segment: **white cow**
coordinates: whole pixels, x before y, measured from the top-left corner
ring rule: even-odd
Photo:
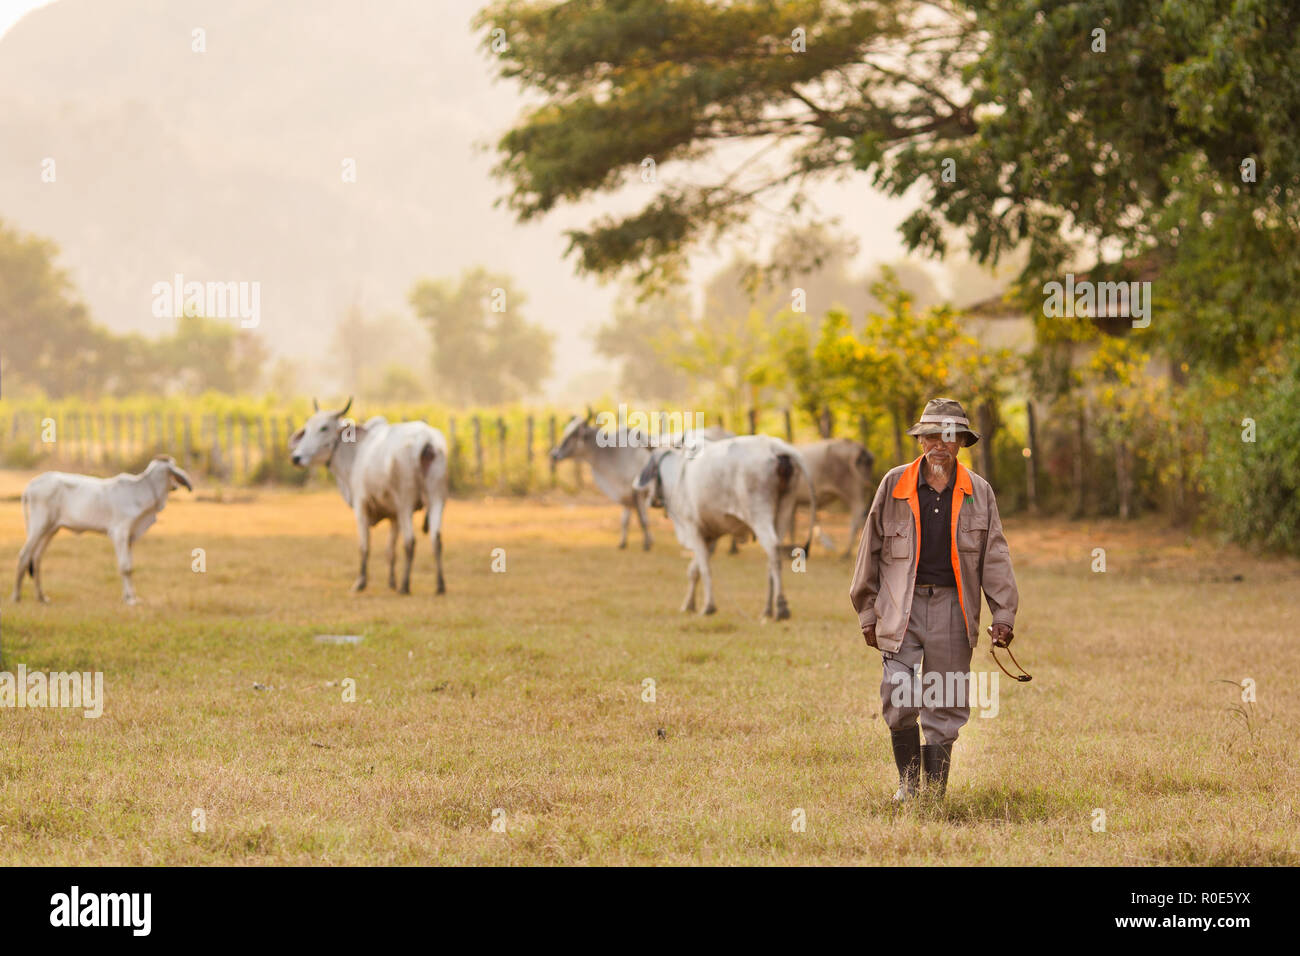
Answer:
[[[601,430],[592,424],[593,415],[589,409],[586,418],[574,415],[549,455],[556,462],[571,458],[587,462],[591,468],[594,481],[604,494],[623,507],[619,548],[626,548],[630,516],[635,509],[643,534],[643,550],[650,550],[653,540],[648,524],[647,503],[649,489],[636,490],[633,485],[650,456],[649,438],[638,429],[628,429],[626,443],[621,447],[615,444],[603,445],[598,439]]]
[[[132,581],[132,545],[155,522],[157,513],[164,509],[169,491],[180,486],[192,491],[191,480],[169,455],[156,457],[140,475],[122,474],[107,479],[59,472],[47,472],[36,477],[23,490],[21,501],[28,536],[19,556],[13,601],[20,601],[23,574],[33,577],[37,601],[49,603],[42,586],[41,561],[50,542],[59,529],[67,529],[77,533],[93,531],[107,534],[114,547],[123,584],[123,598],[128,605],[139,603]]]
[[[715,612],[709,560],[719,537],[751,532],[768,555],[768,597],[763,617],[782,620],[791,616],[782,588],[781,570],[782,560],[778,516],[790,497],[798,494],[798,472],[813,487],[806,464],[797,450],[785,442],[762,434],[702,443],[694,449],[657,448],[637,480],[636,488],[652,491],[652,504],[665,507],[680,543],[694,553],[688,568],[689,587],[682,611],[695,611],[696,586],[702,575],[704,583],[704,604],[701,615]],[[815,521],[815,505],[810,518],[810,530]]]
[[[432,535],[437,572],[437,594],[445,593],[442,559],[441,520],[448,493],[448,452],[443,433],[421,421],[392,424],[377,416],[358,426],[343,418],[351,406],[352,399],[338,412],[318,410],[292,438],[289,446],[294,464],[303,467],[324,463],[335,477],[345,502],[354,510],[360,545],[360,573],[351,590],[362,591],[367,585],[370,528],[384,519],[390,520],[389,561],[389,587],[408,595],[415,547],[414,512],[425,509],[423,530]],[[404,543],[405,565],[401,588],[396,581],[396,540],[400,531]]]

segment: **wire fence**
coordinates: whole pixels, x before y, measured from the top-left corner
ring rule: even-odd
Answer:
[[[0,402],[0,467],[27,470],[67,470],[90,474],[138,472],[156,455],[169,453],[183,467],[211,481],[239,485],[277,484],[302,485],[310,480],[310,470],[295,467],[289,459],[288,441],[309,414],[283,410],[195,411],[181,405],[152,411],[111,405],[63,407],[57,405],[12,407]],[[391,421],[423,420],[442,431],[449,445],[451,487],[457,493],[524,495],[549,489],[580,490],[591,485],[586,466],[575,459],[557,463],[549,456],[572,416],[549,410],[512,409],[499,411],[454,413],[443,410],[402,407],[377,410]],[[795,439],[794,418],[788,410],[751,412],[730,423],[724,414],[713,414],[706,421],[746,433],[762,431]],[[801,437],[817,438],[815,430],[805,428]],[[665,413],[657,413],[666,432]]]

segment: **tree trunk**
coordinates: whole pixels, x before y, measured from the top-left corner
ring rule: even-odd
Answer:
[[[1036,465],[1038,452],[1036,436],[1036,427],[1034,406],[1032,399],[1026,402],[1028,422],[1027,433],[1029,454],[1026,458],[1026,489],[1028,510],[1033,514],[1038,514],[1038,504],[1036,492]]]
[[[1086,425],[1084,408],[1080,407],[1077,411],[1073,440],[1073,473],[1075,489],[1075,500],[1073,510],[1073,517],[1080,518],[1084,516],[1086,503],[1086,471],[1084,458],[1086,445]]]
[[[1129,520],[1131,512],[1131,472],[1127,442],[1121,441],[1116,444],[1116,469],[1119,510],[1119,516],[1121,520]]]
[[[905,460],[903,444],[903,428],[901,411],[896,405],[892,412],[893,428],[893,433],[895,449],[895,464],[902,464]]]
[[[982,477],[991,485],[996,486],[994,471],[993,438],[996,430],[995,411],[991,402],[984,402],[979,405],[978,414],[979,430],[981,434],[979,446]]]

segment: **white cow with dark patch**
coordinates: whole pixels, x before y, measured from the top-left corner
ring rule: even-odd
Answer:
[[[367,585],[370,527],[384,520],[390,520],[389,561],[389,587],[408,595],[415,547],[414,512],[425,510],[423,529],[432,536],[437,572],[437,594],[445,593],[442,558],[441,519],[448,493],[448,452],[442,432],[421,421],[390,424],[382,417],[373,417],[361,426],[344,419],[352,399],[338,412],[318,410],[291,439],[289,447],[294,464],[303,467],[324,463],[334,476],[345,501],[353,510],[358,528],[360,551],[360,573],[351,590],[362,591]],[[399,532],[404,542],[405,563],[402,584],[398,589],[396,574],[396,543]]]
[[[680,543],[694,554],[688,568],[689,587],[681,610],[694,611],[696,590],[701,576],[704,582],[704,602],[701,615],[715,612],[709,559],[720,536],[752,533],[768,556],[768,597],[763,617],[782,620],[791,616],[782,588],[781,566],[784,559],[777,519],[788,499],[797,494],[799,473],[813,487],[803,456],[790,444],[769,436],[755,434],[702,443],[694,449],[656,448],[636,482],[636,488],[652,491],[653,505],[665,507]],[[815,505],[809,526],[815,523]]]
[[[192,491],[190,479],[169,455],[156,457],[140,475],[120,474],[109,479],[57,472],[46,472],[33,479],[22,492],[21,502],[28,537],[20,553],[13,597],[15,603],[20,600],[23,575],[28,574],[33,578],[37,601],[49,603],[42,586],[41,561],[52,538],[62,528],[78,533],[89,531],[105,533],[113,544],[123,585],[123,598],[130,606],[139,602],[132,583],[132,545],[155,522],[158,512],[164,509],[169,491],[180,486]]]

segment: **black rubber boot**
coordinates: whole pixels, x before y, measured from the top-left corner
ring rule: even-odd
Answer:
[[[925,789],[941,798],[945,795],[951,761],[952,743],[933,745],[927,744],[920,747]]]
[[[912,798],[917,794],[921,770],[921,748],[919,727],[915,725],[903,730],[891,730],[891,740],[896,763],[899,773],[899,786],[894,796],[894,802],[899,803]]]

